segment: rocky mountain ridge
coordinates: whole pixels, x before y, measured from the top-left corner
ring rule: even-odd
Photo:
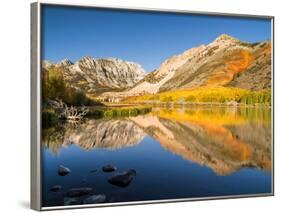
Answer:
[[[201,51],[176,70],[174,76],[164,85],[162,85],[159,91],[167,91],[174,88],[183,89],[194,88],[202,86],[227,86],[231,85],[240,88],[254,90],[260,90],[270,88],[271,84],[271,46],[270,42],[250,43],[243,42],[226,35],[222,35],[213,42],[208,45]],[[234,79],[240,83],[233,84]],[[251,78],[247,73],[252,73]],[[243,78],[240,76],[246,76]]]
[[[189,49],[181,54],[172,57],[164,61],[159,68],[147,75],[132,88],[124,92],[118,93],[105,93],[104,96],[119,96],[123,97],[130,96],[134,96],[144,94],[154,94],[160,92],[181,89],[187,89],[205,86],[228,86],[237,87],[250,90],[261,90],[271,88],[271,41],[252,43],[244,42],[225,34],[223,34],[207,45],[203,45]]]
[[[49,61],[43,61],[43,68],[48,69],[53,66],[62,69],[65,80],[74,87],[87,93],[102,97],[121,97],[135,96],[145,94],[153,94],[166,91],[181,89],[188,89],[206,86],[216,87],[217,86],[228,86],[241,88],[256,91],[271,88],[271,42],[267,41],[254,43],[247,43],[225,34],[218,36],[212,43],[206,45],[202,45],[189,49],[178,55],[173,56],[164,61],[158,68],[146,75],[144,70],[139,64],[118,59],[113,58],[105,59],[97,59],[90,57],[85,57],[74,63],[66,59],[55,64]]]
[[[89,94],[98,94],[102,92],[111,91],[121,91],[128,88],[132,87],[134,85],[145,76],[145,71],[139,64],[132,62],[124,61],[120,59],[111,58],[107,59],[97,59],[87,56],[82,58],[78,61],[74,63],[67,59],[65,59],[57,63],[53,63],[49,61],[43,61],[42,65],[44,69],[50,69],[51,67],[55,67],[62,70],[63,75],[65,80],[74,87],[80,90],[82,90]]]

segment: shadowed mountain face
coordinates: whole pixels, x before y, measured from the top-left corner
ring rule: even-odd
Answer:
[[[190,109],[186,110],[178,109],[159,109],[154,110],[151,114],[119,120],[90,120],[85,123],[74,126],[61,127],[60,129],[48,129],[43,131],[43,144],[55,153],[59,153],[61,147],[67,147],[72,144],[74,144],[86,150],[102,148],[114,150],[136,145],[143,141],[145,134],[155,139],[162,147],[186,160],[191,161],[210,168],[219,175],[226,175],[234,172],[244,167],[253,167],[268,171],[271,171],[271,135],[270,110],[248,109],[241,109],[233,108],[213,110],[201,109]]]
[[[268,42],[258,44],[252,53],[253,61],[250,63],[245,72],[243,72],[239,73],[234,76],[233,80],[228,83],[227,86],[237,87],[252,90],[259,90],[264,89],[271,88],[271,59],[272,61],[271,54],[271,44]]]

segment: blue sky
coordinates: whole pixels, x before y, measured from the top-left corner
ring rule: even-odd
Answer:
[[[234,17],[209,16],[168,13],[150,13],[141,11],[135,12],[130,11],[114,10],[59,6],[51,6],[45,5],[43,8],[42,49],[43,59],[47,59],[55,62],[67,58],[74,62],[85,56],[91,56],[95,58],[109,58],[114,57],[139,63],[148,71],[155,69],[166,59],[176,54],[180,54],[187,49],[203,44],[208,44],[221,34],[228,34],[244,41],[253,42],[267,40],[271,38],[271,23],[269,19],[240,18]]]

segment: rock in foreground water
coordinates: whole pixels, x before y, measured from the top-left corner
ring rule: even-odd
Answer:
[[[98,203],[102,203],[106,201],[106,196],[103,194],[99,194],[97,195],[93,195],[86,198],[83,202],[85,204],[91,204]]]
[[[56,192],[60,191],[62,187],[60,186],[62,185],[55,185],[51,187],[50,191],[55,192]]]
[[[93,189],[89,187],[85,187],[81,188],[74,188],[69,190],[66,194],[67,197],[78,197],[87,195],[93,191]]]
[[[64,205],[78,205],[83,203],[79,200],[75,198],[65,197],[64,200]]]
[[[107,165],[105,166],[101,169],[105,172],[112,172],[118,169],[114,166],[112,165]]]
[[[131,182],[133,178],[136,174],[136,171],[132,169],[130,169],[130,170],[122,172],[119,172],[114,175],[110,177],[109,177],[108,181],[110,184],[122,187],[124,187],[128,186]]]
[[[63,176],[67,175],[72,171],[70,169],[61,165],[60,165],[58,170],[58,174],[61,176]]]

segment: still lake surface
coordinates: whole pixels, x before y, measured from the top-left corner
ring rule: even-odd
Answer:
[[[102,194],[106,196],[105,202],[120,202],[203,197],[237,195],[245,195],[271,193],[272,187],[271,109],[265,108],[203,107],[189,108],[154,108],[149,114],[117,119],[88,119],[83,123],[74,125],[67,124],[52,128],[43,130],[42,153],[43,163],[42,168],[43,186],[43,207],[75,204],[82,204],[87,197],[94,194]],[[108,183],[108,178],[120,171],[126,171],[133,168],[137,173],[125,188]],[[91,187],[93,192],[87,195],[68,199],[66,193],[73,188],[83,188]],[[60,165],[67,167],[72,171],[67,176],[59,176],[57,171]],[[104,173],[102,167],[109,164],[117,167],[117,171]],[[49,190],[55,185],[61,185],[61,190],[54,192]]]

